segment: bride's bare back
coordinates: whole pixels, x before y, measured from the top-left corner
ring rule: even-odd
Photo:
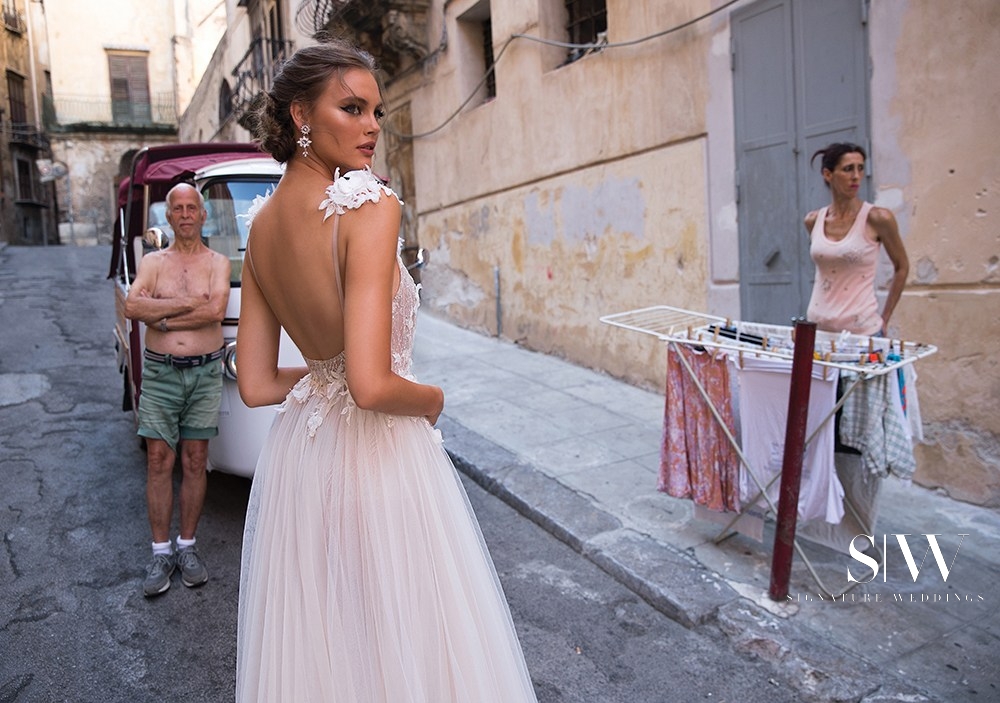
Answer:
[[[317,206],[324,183],[309,172],[290,169],[253,220],[247,250],[248,276],[244,276],[237,356],[239,392],[248,406],[279,403],[307,369],[285,369],[277,367],[279,331],[283,327],[307,359],[324,360],[344,354],[348,386],[358,406],[393,414],[426,416],[434,423],[444,403],[440,388],[418,384],[396,375],[392,369],[392,301],[401,276],[398,260],[398,237],[401,203],[366,170],[343,175],[327,193],[328,208],[322,212]],[[338,295],[337,274],[343,284],[343,302]],[[333,251],[335,229],[337,253]]]
[[[318,206],[323,197],[323,189],[308,187],[316,184],[286,181],[282,182],[254,220],[247,254],[248,264],[257,285],[278,322],[286,331],[306,358],[319,360],[333,358],[345,350],[344,308],[339,297],[337,275],[345,286],[356,282],[349,279],[348,268],[362,267],[372,253],[361,250],[378,249],[379,240],[395,243],[399,217],[399,205],[395,198],[383,198],[377,203],[366,203],[363,209],[325,218]],[[398,269],[389,266],[390,280],[369,282],[386,287],[389,301],[399,282]],[[389,222],[389,233],[371,231],[384,226],[383,219]],[[336,258],[333,247],[335,230],[338,230]],[[339,272],[335,270],[335,260],[340,264]]]

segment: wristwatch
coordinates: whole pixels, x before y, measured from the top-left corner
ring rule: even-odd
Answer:
[[[159,325],[159,330],[162,332],[167,332],[168,330],[166,319],[165,317],[160,320]]]

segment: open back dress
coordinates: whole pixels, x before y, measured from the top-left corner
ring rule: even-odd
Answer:
[[[356,407],[346,383],[344,353],[329,360],[307,360],[309,373],[298,382],[281,405],[257,464],[247,511],[240,580],[236,701],[240,703],[514,703],[536,699],[502,589],[473,511],[438,431],[423,417],[395,416]],[[416,287],[399,259],[400,284],[392,302],[392,371],[412,380],[411,360],[418,299]],[[353,171],[338,178],[358,179],[348,187],[329,188],[323,205],[334,218],[334,257],[339,214],[394,194],[367,171]]]

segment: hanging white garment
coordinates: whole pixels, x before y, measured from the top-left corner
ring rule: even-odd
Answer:
[[[776,505],[779,495],[791,380],[791,362],[745,355],[741,361],[730,356],[739,384],[739,401],[742,445],[744,454],[758,479],[765,485],[777,476],[767,493]],[[803,463],[798,510],[800,520],[820,519],[837,524],[843,516],[843,488],[838,478],[834,462],[834,423],[831,412],[836,402],[838,373],[826,368],[827,380],[823,379],[824,368],[813,366],[806,433],[808,438],[822,423],[822,429],[806,447]],[[758,493],[759,489],[744,465],[740,478],[741,501],[746,506]]]

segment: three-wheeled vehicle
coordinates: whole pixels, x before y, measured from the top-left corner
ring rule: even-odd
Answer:
[[[273,407],[249,409],[241,400],[235,381],[236,334],[240,310],[240,289],[248,230],[244,215],[255,197],[264,194],[278,182],[283,167],[252,144],[222,143],[164,145],[144,148],[135,155],[129,177],[119,187],[119,210],[109,275],[114,282],[116,319],[113,338],[119,367],[123,375],[123,410],[137,411],[141,385],[145,324],[124,318],[124,302],[144,253],[167,246],[173,237],[166,219],[165,195],[177,182],[192,182],[204,196],[208,214],[202,235],[207,246],[227,256],[231,263],[230,294],[222,330],[226,342],[224,387],[220,411],[219,435],[209,442],[209,468],[250,477],[275,412]],[[281,365],[303,365],[302,356],[283,331],[278,360]]]

